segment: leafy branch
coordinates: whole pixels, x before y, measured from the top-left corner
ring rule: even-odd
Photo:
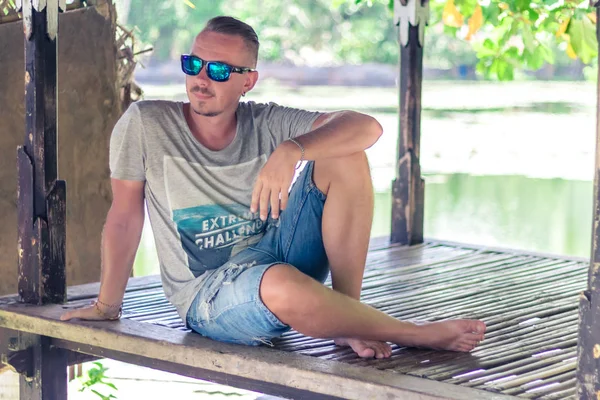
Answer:
[[[82,387],[79,392],[82,392],[88,389],[95,394],[102,400],[106,400],[117,399],[113,394],[105,395],[101,393],[96,389],[100,385],[104,385],[109,387],[114,390],[118,390],[116,386],[113,383],[105,381],[106,377],[105,374],[108,369],[98,362],[94,362],[95,368],[92,368],[87,371],[88,378],[82,382]]]
[[[474,0],[434,0],[430,2],[431,18],[429,25],[443,24],[445,34],[471,42],[472,46],[476,51],[479,61],[477,67],[478,71],[487,77],[495,76],[501,80],[513,80],[515,69],[526,68],[537,70],[547,63],[553,64],[555,60],[551,46],[558,44],[571,59],[580,59],[584,64],[589,64],[596,58],[598,46],[596,35],[596,10],[591,8],[588,1],[572,0],[491,0],[484,1]],[[346,0],[356,4],[371,6],[377,1],[387,4],[389,9],[393,10],[394,0]],[[335,5],[341,0],[332,0]]]

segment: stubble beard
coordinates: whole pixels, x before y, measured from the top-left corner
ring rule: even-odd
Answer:
[[[193,112],[198,115],[206,117],[214,117],[219,115],[223,112],[221,111],[216,111],[208,112],[195,109],[197,108],[192,107]]]
[[[224,111],[202,111],[203,106],[204,102],[200,101],[196,107],[191,107],[194,113],[201,116],[208,117],[214,117],[219,115]],[[194,93],[195,92],[199,92],[205,95],[213,96],[215,94],[204,88],[200,88],[199,86],[195,86],[191,88],[190,92]]]

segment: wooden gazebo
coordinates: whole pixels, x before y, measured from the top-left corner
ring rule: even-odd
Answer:
[[[23,146],[18,149],[18,294],[0,297],[0,330],[11,332],[7,352],[1,359],[19,373],[21,399],[63,399],[67,397],[67,366],[87,360],[105,357],[293,399],[501,399],[518,397],[548,399],[600,399],[600,287],[600,221],[599,154],[597,149],[592,247],[591,260],[427,240],[423,240],[424,183],[420,174],[419,153],[423,40],[429,5],[415,0],[395,1],[395,20],[399,27],[400,57],[400,129],[397,175],[393,185],[392,237],[372,240],[361,300],[400,319],[436,320],[457,317],[480,318],[489,326],[486,340],[471,354],[444,352],[394,346],[390,360],[360,359],[348,349],[335,346],[332,341],[309,338],[292,331],[276,341],[275,348],[253,348],[216,342],[188,332],[172,307],[164,297],[159,277],[131,278],[125,296],[123,320],[113,322],[59,321],[64,309],[89,303],[98,293],[99,283],[68,287],[65,278],[66,208],[66,183],[57,178],[56,73],[59,10],[66,10],[65,0],[24,0],[26,126]],[[596,132],[600,142],[600,124]]]

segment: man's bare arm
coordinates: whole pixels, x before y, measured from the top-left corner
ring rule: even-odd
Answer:
[[[313,124],[311,131],[295,139],[302,144],[305,149],[305,160],[311,160],[345,156],[365,150],[370,147],[379,139],[383,132],[383,128],[376,119],[368,115],[352,111],[341,111],[321,115]],[[285,145],[292,147],[289,142]]]
[[[136,253],[140,241],[144,220],[144,188],[145,182],[111,179],[113,198],[112,204],[107,216],[102,235],[102,261],[101,284],[98,299],[101,301],[97,305],[70,311],[61,316],[62,321],[73,318],[90,319],[98,320],[117,315],[118,307],[109,307],[105,305],[118,305],[122,303],[126,287],[133,265]]]
[[[367,115],[352,111],[342,111],[320,115],[313,124],[310,132],[294,138],[304,149],[304,160],[314,160],[346,156],[366,150],[376,142],[384,131],[376,119]],[[294,175],[294,167],[302,155],[300,147],[291,141],[283,141],[271,155],[259,175],[254,187],[251,204],[250,212],[259,212],[261,220],[266,220],[268,210],[270,205],[273,218],[278,218],[280,210],[286,209],[288,195],[288,189]]]

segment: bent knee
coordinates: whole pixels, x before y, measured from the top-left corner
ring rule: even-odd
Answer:
[[[369,163],[365,151],[360,151],[350,155],[319,160],[315,161],[315,168],[313,174],[313,180],[315,184],[323,193],[328,194],[331,183],[336,182],[342,182],[346,185],[361,187],[371,183],[371,177]]]
[[[365,151],[361,151],[348,155],[338,157],[334,157],[316,161],[316,165],[320,163],[327,168],[334,170],[338,169],[342,170],[346,170],[348,168],[356,168],[361,169],[369,166],[367,156]]]
[[[263,276],[260,286],[260,293],[261,297],[265,303],[272,298],[278,298],[282,297],[292,284],[296,280],[301,278],[302,273],[292,266],[287,264],[275,264],[266,270]]]
[[[297,288],[301,286],[303,281],[310,278],[291,265],[285,264],[275,264],[265,271],[261,282],[259,291],[261,299],[267,307],[272,312],[280,319],[286,312],[292,299],[297,298]]]
[[[357,174],[362,174],[370,176],[370,169],[368,159],[365,151],[359,151],[359,152],[344,156],[328,158],[315,161],[315,175],[323,175],[330,178],[336,178],[348,176],[354,176],[355,179]]]

